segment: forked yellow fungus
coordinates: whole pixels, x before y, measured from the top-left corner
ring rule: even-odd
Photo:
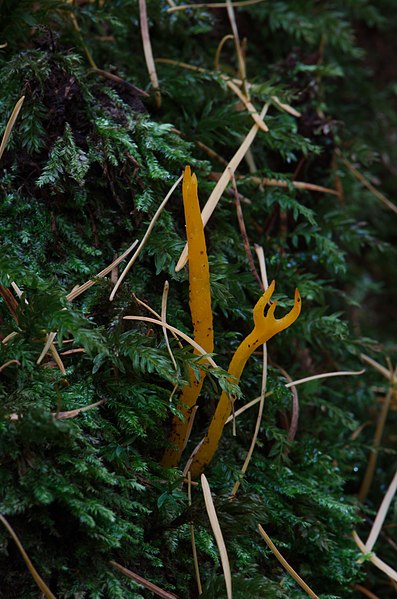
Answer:
[[[212,353],[214,345],[213,322],[211,303],[209,267],[203,226],[198,196],[198,187],[196,175],[191,173],[190,167],[186,166],[183,177],[182,190],[188,247],[189,269],[189,300],[194,332],[194,340],[205,349],[208,353]],[[197,378],[191,369],[189,375],[189,384],[183,388],[179,401],[178,408],[185,420],[174,416],[171,432],[169,439],[170,447],[166,449],[161,463],[167,467],[177,466],[189,435],[193,410],[202,387],[205,373],[200,370],[200,379]]]
[[[241,343],[234,354],[229,366],[228,372],[239,382],[247,361],[253,352],[261,345],[278,333],[292,325],[299,316],[301,309],[301,299],[298,289],[295,290],[294,306],[289,313],[280,319],[273,317],[278,302],[273,302],[265,316],[264,312],[266,305],[272,297],[275,287],[275,281],[273,281],[254,307],[253,311],[254,329]],[[221,396],[207,433],[191,462],[190,471],[193,478],[198,478],[213,458],[221,438],[224,426],[232,411],[234,399],[223,392]]]

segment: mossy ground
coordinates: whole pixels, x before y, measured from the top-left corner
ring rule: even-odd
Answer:
[[[221,77],[239,75],[233,41],[227,40],[214,70],[215,49],[231,28],[225,8],[168,12],[169,2],[147,1],[154,57],[192,64],[206,71],[189,70],[177,64],[156,63],[163,100],[158,109],[150,84],[142,48],[138,3],[132,1],[67,3],[51,0],[36,3],[27,1],[0,3],[0,40],[8,43],[0,52],[1,120],[3,130],[18,98],[26,97],[0,165],[0,284],[14,294],[12,280],[24,291],[15,314],[0,300],[1,339],[17,334],[0,348],[0,373],[0,512],[8,519],[43,579],[58,598],[149,598],[153,594],[111,567],[112,559],[181,598],[197,596],[190,538],[190,523],[194,523],[204,598],[226,597],[218,553],[198,486],[190,507],[181,471],[159,466],[179,394],[171,395],[175,384],[182,388],[194,363],[190,349],[170,340],[177,365],[175,372],[159,327],[123,320],[124,315],[149,315],[135,296],[160,312],[164,282],[169,279],[168,322],[191,335],[187,273],[174,271],[186,239],[180,190],[175,192],[160,217],[144,249],[113,301],[108,301],[114,283],[106,277],[70,304],[65,295],[108,265],[136,239],[141,239],[164,196],[188,163],[197,174],[202,205],[254,122]],[[363,376],[317,380],[298,386],[299,422],[291,442],[292,398],[281,367],[294,380],[324,372],[362,369],[362,352],[386,365],[396,357],[395,215],[354,174],[354,168],[391,199],[395,188],[395,72],[377,69],[376,40],[394,38],[397,13],[393,1],[263,2],[235,10],[241,40],[247,38],[245,56],[251,99],[257,109],[269,101],[268,133],[258,132],[249,156],[235,173],[249,244],[263,246],[269,278],[277,281],[278,314],[289,310],[296,285],[304,303],[299,321],[269,342],[268,395],[255,452],[235,500],[228,499],[249,447],[256,421],[256,407],[237,418],[237,435],[227,428],[216,456],[207,472],[231,564],[234,598],[308,596],[284,570],[257,531],[260,523],[289,562],[321,598],[361,597],[358,584],[385,598],[395,593],[387,577],[362,557],[351,535],[355,528],[365,540],[395,468],[395,395],[382,437],[377,464],[366,502],[357,499],[389,381],[369,366]],[[216,362],[226,370],[234,350],[252,327],[252,308],[261,294],[244,247],[231,186],[225,192],[205,230],[210,264]],[[39,592],[7,530],[0,530],[0,597],[31,599]],[[225,371],[208,372],[186,457],[203,436],[227,378]],[[252,357],[241,381],[238,408],[261,393],[261,354]],[[392,509],[374,551],[392,566],[396,538]],[[50,353],[37,365],[47,335],[53,331],[66,374],[62,373]],[[60,419],[57,414],[97,403],[103,403],[73,418]],[[338,194],[314,191],[292,185],[295,181],[328,187]],[[101,69],[119,76],[118,82],[91,68],[87,50]],[[298,110],[300,118],[281,110],[274,96]]]

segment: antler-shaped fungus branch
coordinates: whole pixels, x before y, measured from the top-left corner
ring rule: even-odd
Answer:
[[[264,312],[265,308],[273,294],[275,287],[275,281],[273,281],[254,307],[253,311],[254,327],[252,331],[241,343],[237,349],[230,363],[228,371],[233,377],[239,381],[247,361],[253,352],[262,344],[278,333],[292,325],[299,316],[301,309],[301,299],[298,289],[295,290],[294,306],[289,313],[280,319],[275,318],[274,314],[277,304],[276,300],[269,308],[265,316]],[[223,392],[218,403],[215,413],[209,427],[207,434],[198,450],[194,456],[190,468],[192,477],[197,478],[211,461],[217,449],[226,422],[231,413],[234,399]]]

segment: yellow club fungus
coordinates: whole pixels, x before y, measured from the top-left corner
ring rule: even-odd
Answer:
[[[209,269],[205,238],[198,197],[198,188],[196,175],[192,174],[188,165],[184,172],[182,190],[188,247],[189,267],[189,300],[194,332],[194,340],[209,353],[213,352],[214,341],[211,302]],[[188,439],[194,407],[202,387],[205,374],[201,370],[199,380],[191,369],[189,375],[189,384],[183,388],[179,401],[178,408],[184,419],[174,417],[171,432],[169,439],[170,447],[166,449],[161,463],[167,467],[177,466]]]
[[[230,363],[228,371],[235,380],[239,381],[247,361],[253,352],[261,345],[278,333],[292,325],[299,316],[301,309],[301,299],[298,289],[295,290],[294,306],[289,313],[280,319],[275,319],[274,314],[277,304],[276,300],[264,315],[264,310],[275,289],[275,281],[273,281],[254,307],[253,311],[254,327],[252,331],[242,342],[237,349]],[[234,399],[223,392],[218,403],[216,410],[211,422],[206,436],[193,457],[190,467],[190,471],[193,478],[197,478],[211,461],[217,449],[226,422],[231,413]]]

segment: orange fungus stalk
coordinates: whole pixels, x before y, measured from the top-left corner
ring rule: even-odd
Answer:
[[[189,271],[189,301],[194,333],[194,340],[205,349],[208,353],[212,353],[214,345],[213,322],[211,303],[209,267],[203,226],[198,196],[198,187],[196,175],[192,173],[188,165],[184,172],[182,190],[188,247]],[[189,374],[189,384],[183,388],[179,401],[178,409],[184,419],[174,417],[169,441],[170,445],[166,450],[161,463],[167,467],[174,467],[178,465],[182,453],[186,445],[191,427],[191,420],[194,414],[193,409],[200,393],[205,375],[204,371],[200,371],[200,376],[198,380],[191,368]]]
[[[273,302],[265,315],[264,310],[275,289],[275,281],[273,281],[266,291],[258,301],[253,310],[254,327],[252,331],[241,343],[237,349],[230,363],[228,371],[238,383],[248,359],[257,348],[278,333],[292,325],[299,316],[301,309],[301,299],[298,289],[295,290],[294,306],[289,313],[280,319],[274,317],[277,301]],[[234,399],[223,392],[218,403],[216,410],[206,435],[192,459],[190,471],[193,478],[197,478],[211,461],[217,449],[226,422],[232,411]]]

